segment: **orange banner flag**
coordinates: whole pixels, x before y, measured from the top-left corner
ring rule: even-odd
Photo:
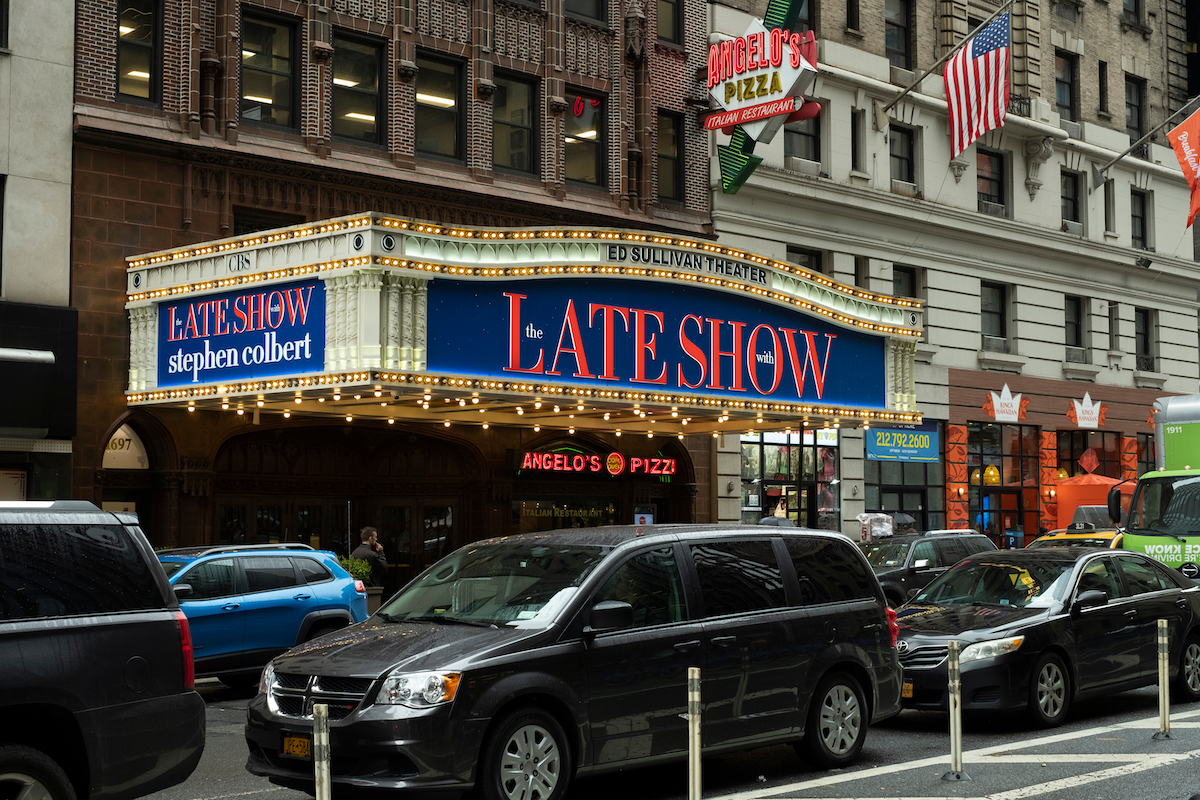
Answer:
[[[1200,210],[1200,110],[1199,109],[1167,134],[1191,190],[1190,208],[1186,227],[1191,226]]]

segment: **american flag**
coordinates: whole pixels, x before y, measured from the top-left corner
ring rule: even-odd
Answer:
[[[1002,126],[1005,119],[1009,90],[1008,68],[1009,64],[1010,14],[1005,12],[971,39],[946,64],[944,75],[945,88],[949,109],[949,121],[952,139],[952,158],[957,156],[985,132]]]

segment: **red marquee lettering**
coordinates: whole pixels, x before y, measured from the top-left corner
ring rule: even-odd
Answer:
[[[762,323],[753,330],[747,343],[746,362],[751,382],[758,393],[769,395],[774,393],[779,386],[782,378],[782,371],[779,364],[779,356],[780,344],[779,339],[774,329]],[[756,361],[758,357],[756,342],[759,332],[764,330],[769,334],[772,340],[771,363],[773,374],[773,382],[768,390],[764,390],[757,381]]]
[[[510,337],[509,348],[509,364],[503,369],[506,371],[543,374],[543,365],[544,351],[539,348],[537,363],[531,368],[520,367],[520,344],[522,336],[522,329],[520,311],[520,303],[528,296],[507,292],[503,294],[509,298],[509,308],[510,318],[509,333]]]
[[[568,300],[557,348],[552,366],[546,373],[550,375],[559,375],[558,366],[559,357],[564,353],[569,353],[575,357],[577,370],[573,376],[577,378],[588,378],[593,379],[597,377],[588,371],[586,356],[582,343],[581,333],[574,306],[573,300]],[[570,332],[572,348],[564,348],[563,343],[569,331]]]
[[[690,321],[696,323],[699,333],[703,334],[703,321],[695,315],[686,315],[679,325],[679,339],[680,345],[686,355],[694,361],[700,368],[700,375],[698,381],[694,384],[689,382],[684,375],[684,364],[678,365],[678,383],[682,386],[692,389],[700,388],[704,382],[708,371],[707,356],[703,349],[688,338],[684,326]]]
[[[720,327],[725,321],[709,318],[705,320],[710,324],[710,334],[712,361],[712,374],[708,387],[712,389],[722,389],[727,388],[721,384],[720,367],[721,356],[728,356],[732,358],[732,383],[728,388],[734,391],[747,391],[742,384],[741,367],[742,363],[741,352],[742,347],[741,330],[745,324],[741,322],[729,322],[733,330],[733,349],[727,352],[720,350]]]
[[[614,372],[614,318],[616,314],[620,314],[627,333],[629,329],[628,308],[593,303],[589,305],[589,326],[594,327],[595,316],[598,311],[602,312],[602,332],[604,343],[604,364],[603,373],[599,377],[605,380],[618,380]]]
[[[794,339],[795,329],[779,329],[784,335],[784,340],[791,364],[798,396],[804,397],[804,387],[809,363],[813,369],[813,379],[818,400],[822,397],[826,372],[829,362],[829,355],[833,338],[837,338],[835,334],[824,334],[827,341],[824,367],[820,365],[816,352],[815,337],[816,333],[811,331],[799,331],[805,336],[807,348],[805,358],[801,362]]]
[[[648,352],[652,361],[656,356],[655,334],[651,333],[646,339],[646,318],[650,317],[658,321],[659,333],[664,332],[664,316],[662,312],[655,312],[637,309],[631,309],[634,319],[635,341],[634,368],[634,375],[631,379],[632,382],[660,384],[666,384],[667,366],[664,364],[657,378],[646,378],[645,354]]]

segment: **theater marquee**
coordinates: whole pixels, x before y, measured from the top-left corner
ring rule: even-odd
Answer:
[[[343,416],[349,421],[417,420],[476,426],[495,424],[653,434],[783,429],[803,423],[915,421],[912,359],[923,311],[915,301],[872,294],[791,265],[707,242],[622,230],[453,228],[365,213],[129,259],[130,367],[129,402],[293,415]]]

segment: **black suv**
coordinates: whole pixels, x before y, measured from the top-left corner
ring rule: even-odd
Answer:
[[[366,621],[284,653],[268,665],[247,714],[248,770],[283,785],[313,791],[313,704],[329,705],[331,776],[336,787],[471,790],[490,800],[521,796],[560,800],[573,776],[684,759],[688,753],[687,668],[701,668],[702,745],[705,755],[792,741],[809,761],[824,767],[843,767],[858,757],[870,723],[898,713],[901,683],[894,616],[860,550],[838,533],[751,526],[603,526],[476,541],[432,565]]]
[[[878,539],[865,547],[867,558],[882,586],[889,605],[899,607],[947,569],[971,554],[996,549],[995,544],[985,535],[968,530],[946,530],[931,531],[923,534],[900,535]]]
[[[205,703],[194,690],[189,626],[134,515],[107,513],[84,501],[0,503],[0,798],[41,797],[47,800],[122,800],[141,796],[182,782],[193,772],[204,749]]]

